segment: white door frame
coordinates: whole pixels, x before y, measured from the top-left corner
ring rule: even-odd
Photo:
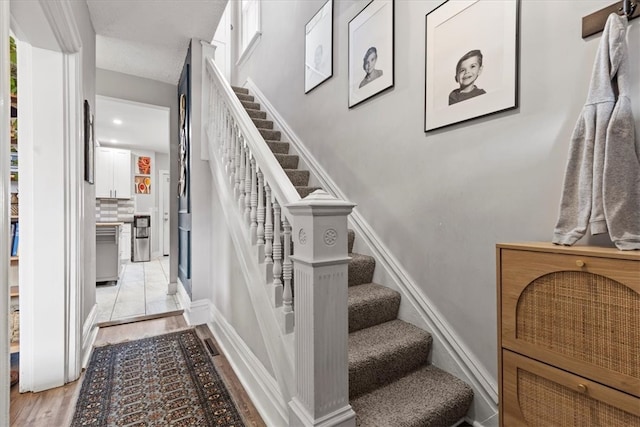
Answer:
[[[0,158],[0,199],[3,207],[0,211],[0,242],[9,242],[9,232],[10,226],[9,209],[5,209],[10,200],[9,190],[10,186],[10,167],[9,163],[10,141],[10,91],[8,83],[10,78],[9,69],[9,28],[10,16],[9,2],[0,1],[0,65],[0,81],[6,83],[0,85],[0,152],[4,153]],[[0,301],[0,354],[4,359],[0,364],[0,376],[3,380],[0,384],[0,425],[9,425],[9,407],[10,385],[8,380],[10,371],[9,353],[10,353],[8,332],[9,326],[8,318],[9,296],[9,251],[8,244],[0,244]]]
[[[61,81],[54,83],[63,89],[57,95],[62,106],[60,131],[54,136],[63,143],[58,149],[62,152],[63,163],[59,170],[62,174],[62,198],[60,205],[63,219],[61,237],[53,243],[60,251],[63,262],[61,277],[54,278],[62,282],[61,289],[63,293],[61,307],[54,307],[56,317],[64,321],[45,327],[45,333],[51,328],[55,336],[63,338],[60,354],[51,354],[52,359],[62,360],[62,367],[51,376],[64,383],[77,379],[81,373],[82,329],[82,312],[84,273],[84,202],[83,157],[82,59],[81,38],[69,0],[54,2],[40,0],[26,5],[37,15],[44,17],[40,22],[46,23],[55,37],[58,48],[51,52],[61,54]],[[35,346],[33,329],[38,311],[35,307],[46,305],[45,297],[36,291],[37,282],[26,280],[21,286],[21,322],[25,327],[21,338],[21,372],[20,391],[40,390],[48,385],[38,384],[35,372],[37,360],[48,356]],[[21,270],[33,269],[38,262],[33,238],[21,239],[21,254],[25,259],[20,265]],[[8,44],[9,2],[0,2],[1,23],[0,40],[3,50]],[[5,380],[0,386],[0,425],[8,424],[3,418],[9,414],[3,410],[6,402],[8,412],[8,385]],[[35,233],[36,216],[27,201],[21,200],[21,206],[25,208],[25,227]],[[8,114],[1,119],[2,136],[1,149],[9,152],[9,142],[6,138],[5,131],[9,123]],[[11,16],[12,25],[31,28],[29,15],[22,14],[17,17]],[[5,245],[0,245],[0,275],[6,279],[8,272],[3,268],[9,256],[4,256]],[[33,132],[33,117],[27,114],[28,120],[21,121],[21,131]],[[7,317],[2,306],[1,313],[0,334],[8,332]],[[3,339],[0,345],[0,354],[8,355],[7,340]],[[3,185],[1,196],[4,200],[3,207],[8,203],[7,191],[8,185]],[[21,81],[21,92],[24,86],[27,93],[31,91],[29,78]],[[1,230],[0,239],[8,241],[8,225]],[[0,181],[5,184],[9,174],[6,170],[1,174]],[[46,217],[40,215],[37,225],[46,224]],[[5,219],[8,209],[2,209],[0,225]],[[3,70],[7,68],[8,58],[2,57]],[[37,327],[42,328],[43,323],[39,317]],[[22,104],[27,110],[30,106],[28,101]],[[3,155],[3,167],[6,160]]]
[[[170,254],[170,242],[167,246],[169,247],[169,253],[165,253],[165,239],[170,239],[170,229],[169,232],[169,236],[165,235],[164,228],[165,219],[164,218],[164,204],[166,199],[170,197],[168,192],[165,194],[164,187],[164,178],[165,176],[170,179],[170,172],[167,170],[159,170],[159,180],[160,184],[159,195],[159,209],[160,235],[161,236],[160,243],[160,252],[162,256]],[[170,222],[171,211],[169,208],[169,217],[165,220]],[[169,182],[169,192],[171,187],[170,180]]]

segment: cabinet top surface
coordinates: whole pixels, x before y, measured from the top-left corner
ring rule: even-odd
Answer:
[[[96,226],[121,226],[125,223],[123,222],[96,222]]]
[[[500,249],[508,249],[534,251],[543,252],[564,254],[590,256],[595,256],[640,261],[640,251],[622,251],[615,248],[590,246],[564,246],[558,245],[548,242],[523,242],[519,243],[499,243],[495,246]]]

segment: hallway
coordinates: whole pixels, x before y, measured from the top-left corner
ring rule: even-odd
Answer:
[[[120,279],[115,285],[110,281],[96,286],[96,300],[98,308],[97,321],[99,323],[122,320],[134,317],[152,315],[174,311],[180,309],[179,304],[175,295],[167,295],[167,290],[169,279],[169,256],[152,259],[148,262],[125,263]]]

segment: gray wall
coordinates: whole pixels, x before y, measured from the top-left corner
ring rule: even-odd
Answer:
[[[84,209],[84,215],[85,221],[83,234],[85,238],[84,243],[85,262],[84,269],[84,289],[81,318],[85,321],[96,301],[95,290],[95,259],[96,255],[95,242],[95,186],[83,181]],[[91,106],[95,109],[96,51],[95,32],[93,28],[86,2],[70,2],[82,40],[82,71],[84,99],[88,100]]]
[[[395,88],[353,109],[348,110],[347,24],[369,1],[338,1],[334,3],[334,76],[306,96],[303,88],[304,26],[325,0],[304,2],[272,1],[262,3],[262,38],[249,60],[237,71],[233,83],[241,85],[250,76],[350,200],[358,204],[358,209],[444,318],[477,360],[496,378],[496,273],[495,246],[496,242],[549,241],[556,222],[570,135],[585,99],[599,36],[581,39],[581,17],[610,4],[611,0],[585,1],[548,1],[522,0],[520,18],[520,108],[429,133],[423,133],[424,95],[425,15],[441,1],[396,1],[395,32]],[[629,31],[632,75],[640,76],[640,24],[632,21]],[[611,245],[608,237],[584,239],[581,243]],[[640,78],[634,78],[631,94],[640,94]],[[632,101],[636,117],[640,117],[640,95]]]
[[[178,113],[177,86],[157,81],[121,73],[97,68],[96,81],[96,94],[105,96],[156,105],[170,107],[170,136],[169,161],[171,181],[171,188],[177,188],[177,153],[179,131],[178,126]],[[170,283],[177,283],[177,264],[178,258],[177,235],[177,198],[171,197],[171,216],[170,223],[171,237],[170,260]]]

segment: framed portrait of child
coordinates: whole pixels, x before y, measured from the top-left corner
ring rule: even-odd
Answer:
[[[425,72],[425,132],[518,107],[518,61],[519,55],[518,30],[519,0],[490,1],[486,0],[447,1],[426,15]]]

